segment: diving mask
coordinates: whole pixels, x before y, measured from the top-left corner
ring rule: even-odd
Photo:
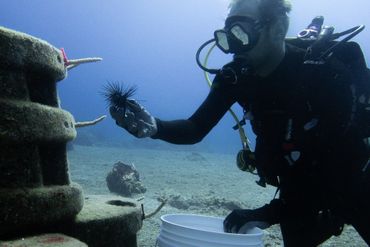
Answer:
[[[226,19],[224,29],[217,30],[214,32],[214,36],[217,46],[225,53],[241,54],[250,50],[257,44],[262,29],[264,25],[264,23],[246,16],[233,16]]]

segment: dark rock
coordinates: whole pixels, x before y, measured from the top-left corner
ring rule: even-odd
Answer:
[[[129,197],[135,194],[143,193],[147,190],[143,185],[140,180],[139,172],[138,172],[133,164],[128,165],[122,162],[117,162],[113,167],[112,171],[109,172],[106,178],[107,185],[109,190],[114,193],[124,196]]]

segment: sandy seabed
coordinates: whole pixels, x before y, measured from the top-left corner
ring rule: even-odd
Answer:
[[[142,229],[138,232],[138,247],[156,247],[156,239],[159,234],[161,222],[159,216],[171,213],[188,213],[224,217],[235,207],[248,208],[260,207],[271,200],[276,192],[274,187],[262,188],[255,183],[257,176],[241,171],[235,166],[235,155],[186,151],[160,150],[143,149],[102,147],[91,147],[74,145],[74,150],[68,152],[71,177],[73,181],[79,183],[83,188],[85,194],[109,194],[105,179],[108,173],[116,162],[133,163],[140,173],[142,183],[147,189],[145,194],[135,196],[138,198],[144,196],[143,204],[146,213],[152,212],[160,205],[159,198],[167,198],[168,202],[157,215],[151,218],[144,220]],[[367,246],[351,225],[346,227],[340,237],[333,237],[320,246],[328,247],[358,247]],[[283,246],[279,226],[272,226],[265,231],[264,246]]]

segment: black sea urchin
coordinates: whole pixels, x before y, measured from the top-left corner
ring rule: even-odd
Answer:
[[[114,107],[117,109],[122,109],[125,111],[126,107],[126,103],[129,98],[134,95],[138,87],[134,86],[125,86],[122,84],[118,82],[108,82],[108,84],[104,86],[102,94],[107,102],[109,107]]]

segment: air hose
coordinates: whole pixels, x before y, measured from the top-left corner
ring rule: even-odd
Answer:
[[[239,134],[242,144],[244,150],[246,150],[250,151],[250,149],[249,145],[250,141],[248,139],[242,126],[241,125],[239,120],[237,116],[233,110],[232,109],[228,109],[229,113],[231,114],[235,121],[237,125]],[[203,64],[204,67],[207,67],[207,65],[209,57],[216,45],[217,44],[213,44],[210,48],[206,54]],[[208,72],[204,70],[204,75],[207,82],[210,88],[213,85],[209,76],[209,72]]]

